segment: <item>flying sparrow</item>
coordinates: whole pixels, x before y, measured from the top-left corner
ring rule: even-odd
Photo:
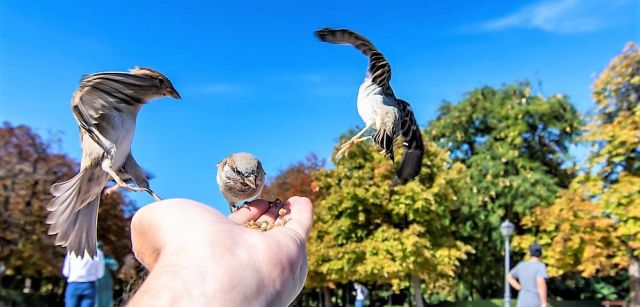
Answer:
[[[389,83],[391,78],[391,68],[389,63],[368,39],[348,29],[333,29],[325,28],[314,32],[321,41],[336,44],[350,44],[360,51],[369,58],[369,63],[366,77],[360,87],[357,99],[357,111],[365,123],[365,127],[348,141],[342,145],[336,156],[337,160],[342,157],[356,144],[370,138],[382,149],[381,153],[394,161],[394,140],[400,135],[404,138],[405,154],[396,172],[394,183],[405,183],[418,175],[421,169],[424,147],[419,127],[408,102],[396,97]],[[370,128],[375,130],[373,136],[360,137]]]
[[[117,184],[109,192],[122,188],[134,191],[145,191],[156,199],[160,199],[149,187],[148,176],[134,159],[130,151],[136,123],[137,114],[145,103],[155,98],[168,96],[180,99],[179,95],[168,78],[153,69],[136,67],[127,72],[107,72],[97,73],[83,77],[71,100],[73,114],[79,126],[81,146],[83,151],[79,173],[69,180],[52,185],[51,192],[54,197],[46,207],[50,212],[45,223],[50,224],[48,235],[56,234],[55,245],[66,246],[68,251],[82,256],[86,250],[92,257],[96,255],[97,227],[97,216],[101,193],[108,181],[113,180]],[[138,186],[132,186],[124,181],[133,181]]]
[[[231,213],[238,209],[236,203],[242,201],[247,202],[259,197],[265,184],[265,175],[261,162],[250,153],[240,152],[229,156],[217,164],[217,174],[216,179],[221,192],[228,202]]]

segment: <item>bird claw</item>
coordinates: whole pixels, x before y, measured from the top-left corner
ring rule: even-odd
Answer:
[[[282,201],[278,198],[276,198],[276,199],[272,201],[268,201],[269,206],[270,208],[274,206],[276,206],[282,204]]]
[[[248,201],[246,201],[243,203],[244,204],[238,207],[235,207],[236,211],[244,208],[249,210],[250,212],[250,206],[247,204],[251,203]]]
[[[152,196],[156,201],[159,201],[163,199],[158,196],[151,190],[147,188],[143,188],[130,185],[126,183],[117,183],[117,184],[111,187],[106,189],[104,193],[108,195],[109,195],[118,191],[121,189],[125,189],[136,192],[146,192]]]
[[[120,187],[134,192],[140,192],[145,191],[145,189],[138,187],[132,186],[128,184],[125,184],[127,185]]]
[[[111,187],[104,190],[104,194],[107,195],[111,195],[111,194],[116,192],[121,188],[117,185],[115,185]]]
[[[348,141],[340,146],[340,150],[337,152],[335,156],[336,160],[340,159],[348,154],[352,148],[355,144],[355,142],[353,141]]]
[[[347,155],[355,145],[370,138],[369,136],[364,136],[366,137],[361,137],[352,139],[346,142],[340,146],[340,150],[337,152],[335,156],[336,160],[341,158]]]
[[[162,199],[150,189],[148,188],[141,188],[142,191],[146,192],[151,196],[157,201],[161,201]]]

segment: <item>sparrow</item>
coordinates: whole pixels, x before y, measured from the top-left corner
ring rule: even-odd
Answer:
[[[222,194],[228,202],[230,211],[234,213],[238,208],[235,203],[242,201],[247,202],[259,197],[264,187],[266,174],[263,169],[261,162],[256,157],[249,153],[243,152],[238,152],[227,157],[217,164],[217,173],[216,180]]]
[[[353,46],[369,58],[367,74],[359,89],[357,100],[357,109],[360,116],[365,123],[365,127],[348,141],[342,144],[336,155],[337,160],[350,151],[352,147],[361,142],[370,138],[382,149],[381,153],[393,161],[394,157],[394,141],[401,135],[404,140],[403,144],[406,150],[398,168],[393,182],[403,184],[414,178],[419,174],[422,164],[422,158],[424,154],[424,146],[421,134],[413,112],[408,102],[396,97],[390,85],[391,73],[390,64],[369,40],[357,33],[347,29],[336,29],[325,28],[315,31],[316,37],[321,41],[336,44],[347,44]],[[374,136],[361,136],[369,129],[375,130]]]
[[[66,181],[53,184],[50,190],[54,197],[47,206],[49,214],[45,222],[50,225],[48,235],[56,235],[55,244],[66,247],[68,252],[83,256],[86,250],[92,258],[96,255],[97,227],[97,218],[100,199],[103,188],[111,179],[116,184],[105,192],[114,192],[121,188],[133,191],[145,191],[158,200],[160,199],[149,187],[149,175],[141,168],[133,157],[130,150],[135,128],[137,115],[144,104],[153,99],[168,96],[178,99],[182,98],[167,77],[153,69],[136,67],[127,72],[100,72],[83,77],[71,100],[71,108],[75,119],[79,127],[82,152],[80,170],[78,174]],[[137,186],[130,185],[126,181],[133,181]]]

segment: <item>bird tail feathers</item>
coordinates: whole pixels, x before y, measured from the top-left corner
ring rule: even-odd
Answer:
[[[394,185],[399,184],[404,184],[410,180],[416,177],[420,172],[422,164],[422,160],[424,152],[424,149],[420,148],[421,149],[408,149],[405,153],[396,172],[396,176],[393,181]]]
[[[90,183],[88,179],[93,173],[83,170],[72,178],[66,181],[52,185],[51,192],[54,197],[47,206],[47,210],[50,211],[45,223],[50,224],[48,235],[56,235],[55,244],[67,247],[67,251],[72,252],[81,257],[87,252],[93,258],[97,253],[96,247],[97,235],[97,222],[98,210],[100,199],[100,193],[91,193],[94,192],[85,190],[97,182]]]
[[[382,153],[391,160],[394,161],[394,149],[393,145],[394,141],[394,132],[390,131],[387,131],[380,129],[374,134],[373,138],[374,142],[382,149]]]
[[[371,57],[371,55],[375,53],[379,53],[373,44],[367,39],[361,35],[350,30],[346,29],[336,29],[325,28],[315,31],[315,34],[320,41],[336,44],[349,44],[353,46],[360,51],[367,57]]]

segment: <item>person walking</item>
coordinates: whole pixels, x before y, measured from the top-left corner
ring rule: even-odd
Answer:
[[[354,285],[355,290],[353,293],[355,296],[355,307],[363,307],[364,305],[365,300],[368,294],[368,289],[361,284],[356,282]]]
[[[548,277],[546,270],[546,265],[540,261],[542,254],[542,248],[539,244],[535,243],[529,247],[530,257],[527,261],[523,261],[517,264],[510,272],[507,276],[507,280],[512,287],[519,291],[517,301],[517,307],[547,307],[547,289],[546,280]]]
[[[65,307],[94,307],[96,299],[96,281],[104,275],[104,263],[101,255],[92,258],[85,250],[85,255],[81,257],[72,252],[68,253],[65,257],[62,273],[67,278],[67,286],[65,292]]]

